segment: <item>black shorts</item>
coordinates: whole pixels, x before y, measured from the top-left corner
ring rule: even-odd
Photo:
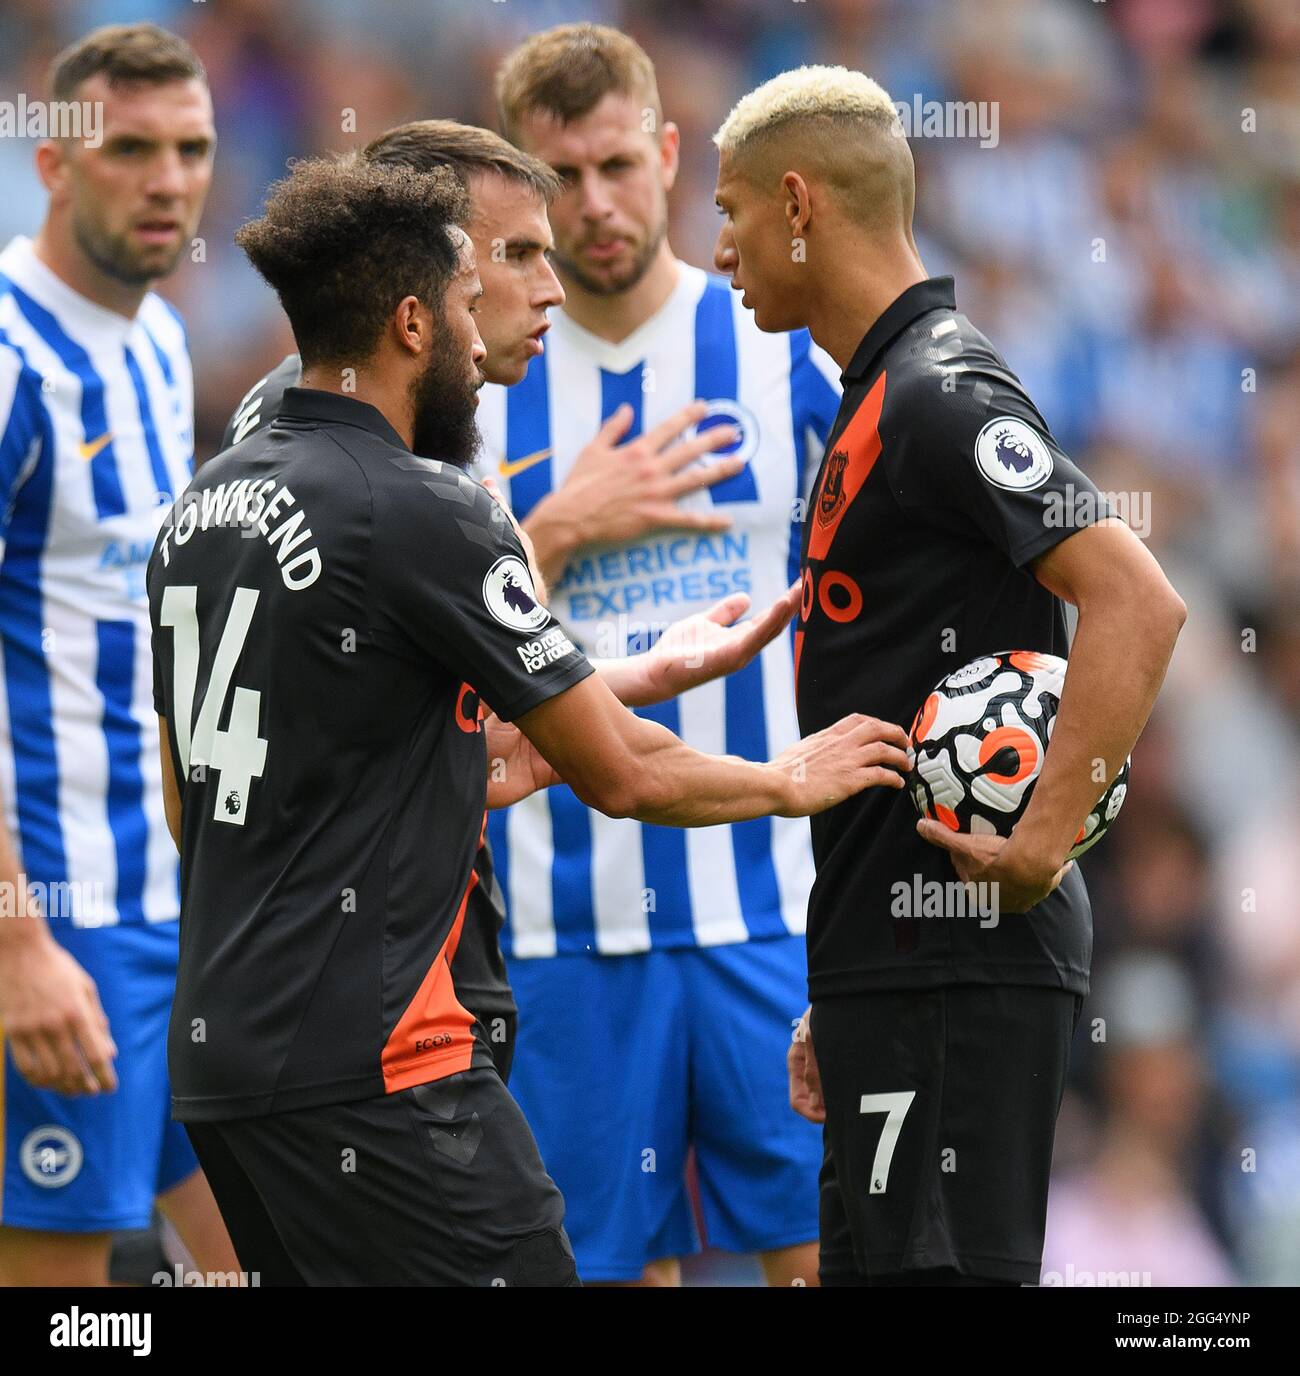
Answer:
[[[564,1200],[547,1174],[526,1121],[493,1068],[473,1068],[442,1080],[379,1098],[230,1121],[187,1123],[188,1131],[231,1236],[242,1271],[257,1272],[260,1285],[386,1286],[577,1286],[574,1257],[563,1227]]]
[[[827,1112],[820,1197],[820,1268],[823,1284],[858,1284],[934,1283],[934,1277],[976,1278],[1005,1283],[1038,1283],[1055,1127],[1065,1083],[1070,1044],[1083,996],[1046,987],[962,986],[927,990],[874,992],[825,998],[813,1004],[811,1027]]]

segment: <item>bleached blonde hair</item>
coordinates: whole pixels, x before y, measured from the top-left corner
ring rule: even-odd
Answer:
[[[898,112],[885,89],[865,74],[839,66],[805,66],[778,75],[741,98],[713,138],[723,158],[755,184],[772,188],[791,167],[816,175],[860,226],[879,230],[900,226],[910,238],[915,189],[912,158]]]
[[[838,120],[861,121],[882,130],[902,132],[897,110],[884,88],[863,73],[840,66],[805,66],[779,74],[740,99],[714,136],[714,143],[723,152],[733,152],[758,135],[766,134],[793,120]]]

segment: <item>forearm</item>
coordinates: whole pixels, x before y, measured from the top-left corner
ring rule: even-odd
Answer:
[[[520,716],[516,725],[539,755],[568,783],[581,801],[608,815],[673,826],[704,826],[752,819],[763,815],[808,816],[835,805],[864,788],[885,785],[901,788],[907,766],[907,733],[899,726],[854,713],[792,745],[769,763],[706,755],[689,747],[666,728],[626,710],[598,675],[591,674]]]
[[[1017,829],[1018,843],[1050,864],[1061,864],[1090,811],[1129,755],[1149,716],[1162,683],[1185,614],[1177,597],[1161,595],[1158,589],[1136,589],[1130,595],[1094,605],[1082,602],[1066,680],[1049,747],[1029,805]]]
[[[592,659],[593,666],[611,692],[627,707],[637,707],[649,705],[662,701],[664,696],[655,683],[650,659],[646,654],[606,659]]]
[[[790,805],[790,779],[777,765],[763,764],[734,755],[708,755],[693,749],[657,723],[636,718],[640,729],[630,770],[630,794],[622,808],[625,815],[667,827],[710,827],[726,821],[743,821],[785,811]]]
[[[731,757],[711,756],[690,748],[664,726],[628,715],[631,723],[617,753],[604,756],[612,762],[608,771],[576,781],[569,780],[580,800],[612,816],[626,816],[645,822],[678,827],[696,827],[740,821],[788,810],[791,799],[790,779],[779,766]]]
[[[832,806],[865,787],[902,779],[891,772],[906,770],[906,734],[901,728],[854,715],[792,746],[769,763],[708,755],[691,748],[663,726],[634,714],[618,702],[599,675],[592,674],[518,717],[517,727],[536,751],[585,804],[612,817],[628,817],[656,824],[693,827],[747,820],[764,815],[805,816]]]

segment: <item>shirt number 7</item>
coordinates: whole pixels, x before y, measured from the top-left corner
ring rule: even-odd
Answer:
[[[860,1114],[883,1113],[887,1115],[877,1146],[872,1167],[872,1176],[869,1194],[885,1194],[892,1159],[904,1119],[916,1095],[916,1091],[901,1091],[886,1093],[861,1095]]]

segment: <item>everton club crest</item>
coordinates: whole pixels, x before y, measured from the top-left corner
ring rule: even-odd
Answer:
[[[826,469],[817,504],[817,519],[820,524],[826,525],[833,521],[845,504],[844,475],[848,460],[847,450],[835,449],[827,460]]]

